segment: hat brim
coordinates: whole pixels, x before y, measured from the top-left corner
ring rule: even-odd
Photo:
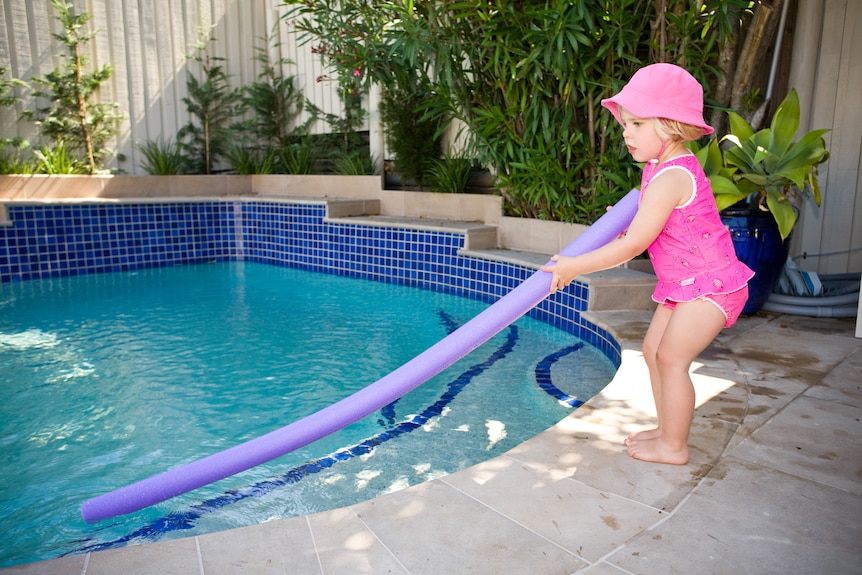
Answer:
[[[608,109],[619,123],[623,124],[620,114],[619,108],[622,107],[635,117],[642,118],[661,118],[673,120],[700,128],[704,136],[714,133],[714,129],[705,122],[700,112],[680,107],[670,113],[657,113],[657,110],[667,109],[663,102],[658,102],[648,96],[624,88],[620,93],[610,98],[601,100],[602,106]]]

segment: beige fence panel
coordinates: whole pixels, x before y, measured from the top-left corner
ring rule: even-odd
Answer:
[[[790,82],[798,90],[803,107],[802,129],[829,128],[830,132],[825,136],[831,159],[819,169],[819,180],[823,194],[822,206],[816,209],[811,201],[806,203],[791,244],[791,256],[798,258],[803,254],[810,254],[806,259],[796,259],[804,269],[824,274],[862,271],[862,196],[857,193],[862,185],[862,107],[859,103],[859,95],[862,90],[862,67],[859,63],[859,56],[862,52],[862,38],[858,31],[862,23],[862,2],[837,0],[808,0],[799,4]]]
[[[117,102],[125,117],[119,135],[111,146],[126,158],[109,166],[134,174],[140,174],[141,155],[137,145],[148,140],[171,140],[190,119],[182,99],[187,96],[186,82],[190,71],[197,72],[197,65],[188,58],[202,38],[201,33],[210,30],[214,40],[209,47],[213,56],[220,58],[232,86],[248,85],[256,80],[262,68],[255,59],[256,47],[265,46],[274,61],[286,57],[295,63],[282,67],[285,74],[294,75],[309,101],[327,113],[341,116],[341,105],[334,82],[315,80],[326,73],[318,55],[312,55],[310,45],[298,46],[293,27],[282,18],[286,9],[278,0],[73,0],[75,12],[92,14],[90,25],[98,32],[88,45],[91,66],[111,65],[115,68],[111,79],[101,86],[98,101]],[[34,77],[42,77],[60,64],[56,55],[64,49],[51,35],[62,30],[49,0],[4,0],[0,15],[0,67],[7,68],[7,75],[29,81]],[[17,90],[24,100],[13,109],[0,110],[0,137],[24,137],[37,144],[37,131],[31,123],[19,120],[20,111],[34,108],[35,102],[28,90]],[[312,127],[313,133],[326,133],[330,127],[319,119]]]

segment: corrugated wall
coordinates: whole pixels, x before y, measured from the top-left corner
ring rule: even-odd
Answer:
[[[188,119],[182,99],[186,94],[187,54],[193,52],[201,28],[213,25],[214,55],[227,58],[224,64],[234,86],[251,83],[260,71],[254,59],[254,45],[274,31],[278,42],[270,47],[274,58],[287,57],[296,63],[284,71],[296,75],[308,98],[327,112],[340,114],[340,103],[331,83],[314,81],[324,70],[308,45],[299,47],[287,24],[280,17],[285,10],[277,0],[73,0],[77,10],[91,13],[99,32],[90,44],[92,61],[98,65],[108,63],[117,68],[101,99],[118,102],[127,117],[114,147],[128,158],[118,166],[129,173],[140,173],[136,142],[173,136]],[[798,90],[805,110],[803,128],[831,128],[827,138],[832,159],[820,170],[824,201],[820,210],[807,206],[794,236],[790,255],[810,254],[800,265],[823,274],[862,270],[862,201],[857,201],[862,160],[862,107],[858,102],[862,87],[862,34],[862,0],[799,0],[789,84]],[[50,0],[3,0],[0,16],[0,66],[10,68],[12,76],[27,79],[47,73],[57,65],[52,56],[57,50],[51,35],[60,29],[53,15]],[[0,135],[33,137],[33,126],[18,122],[15,114],[0,110]],[[372,152],[382,151],[382,138],[373,108],[368,127],[372,134]],[[325,132],[328,126],[319,122],[314,131]]]
[[[790,84],[797,89],[803,109],[802,128],[830,128],[826,137],[830,158],[818,172],[824,200],[819,210],[808,201],[803,212],[800,225],[795,229],[790,256],[797,257],[808,253],[808,258],[797,260],[802,268],[825,274],[862,271],[862,200],[858,192],[862,184],[860,169],[862,162],[862,53],[862,0],[799,0]]]
[[[97,66],[108,64],[116,69],[110,80],[101,87],[100,100],[118,102],[125,116],[121,131],[113,147],[127,158],[114,166],[133,174],[141,173],[136,143],[159,138],[171,138],[190,120],[181,98],[187,96],[186,81],[190,70],[197,71],[196,64],[187,59],[210,28],[214,41],[210,45],[212,56],[221,57],[232,86],[238,87],[255,81],[261,68],[255,58],[255,47],[266,45],[274,61],[286,57],[296,64],[284,67],[284,73],[294,75],[310,100],[327,113],[341,114],[341,104],[332,82],[315,82],[324,72],[319,56],[313,55],[309,45],[297,46],[296,37],[282,17],[286,9],[276,0],[73,0],[76,12],[92,14],[91,24],[98,32],[88,45],[90,62]],[[61,49],[51,35],[61,31],[50,0],[3,0],[0,12],[0,66],[7,68],[13,77],[25,79],[44,76],[60,63],[53,55]],[[3,137],[20,136],[35,139],[34,127],[17,119],[9,110],[0,113],[0,133]],[[329,126],[319,121],[314,132],[326,132]],[[17,111],[32,107],[32,100],[17,105]]]

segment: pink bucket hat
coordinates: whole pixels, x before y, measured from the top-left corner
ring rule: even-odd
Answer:
[[[664,118],[699,127],[703,130],[703,135],[712,134],[714,130],[703,120],[703,87],[689,72],[678,66],[667,63],[658,63],[643,67],[637,71],[619,93],[612,97],[602,100],[601,104],[610,111],[621,124],[621,120],[618,107],[621,106],[634,116],[641,118]]]

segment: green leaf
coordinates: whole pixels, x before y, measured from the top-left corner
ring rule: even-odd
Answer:
[[[754,132],[750,125],[738,113],[731,111],[728,114],[730,130],[731,135],[740,141],[748,140],[753,136]]]
[[[780,235],[783,240],[789,236],[795,224],[797,217],[796,212],[790,202],[779,191],[773,189],[768,191],[766,198],[768,207],[774,218],[778,226]]]
[[[777,155],[781,155],[788,149],[796,135],[799,126],[800,118],[800,108],[798,96],[794,88],[791,90],[777,109],[772,119],[771,126],[771,140],[768,145],[770,150],[773,150]]]

